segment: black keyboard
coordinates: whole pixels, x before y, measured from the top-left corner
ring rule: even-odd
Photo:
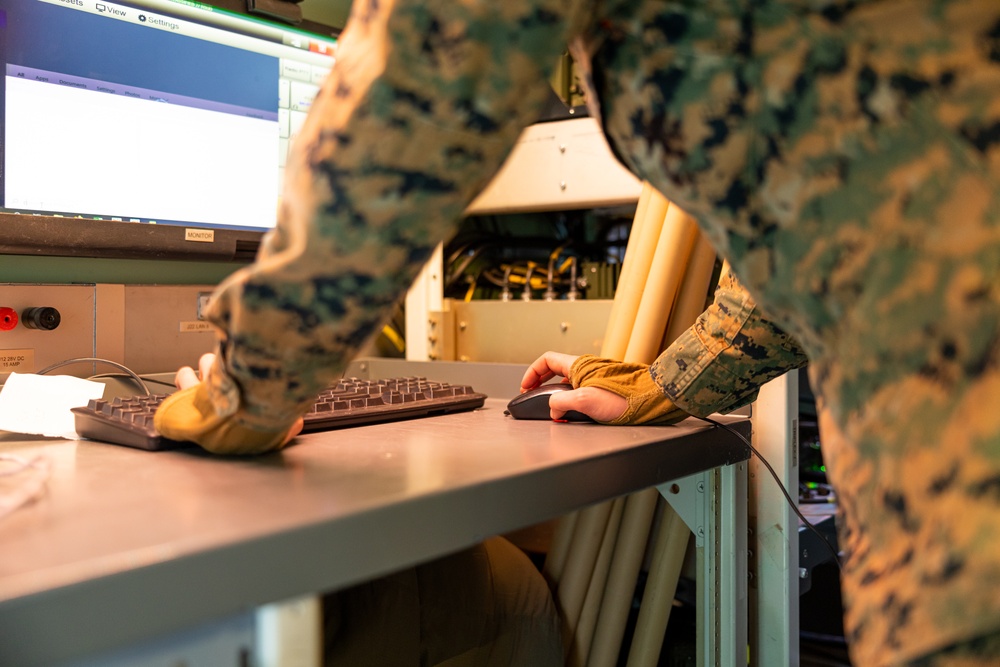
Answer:
[[[304,432],[322,431],[343,427],[430,416],[480,408],[484,403],[486,395],[476,392],[469,386],[430,381],[422,377],[407,377],[375,380],[345,379],[320,393],[311,410],[304,415]]]
[[[430,381],[422,377],[407,377],[375,380],[344,379],[320,393],[312,408],[304,417],[304,433],[438,415],[475,409],[483,405],[486,397],[469,386]],[[162,437],[153,426],[153,414],[166,395],[153,395],[91,400],[87,407],[73,408],[76,431],[81,437],[153,451],[191,446],[191,443],[179,442]]]

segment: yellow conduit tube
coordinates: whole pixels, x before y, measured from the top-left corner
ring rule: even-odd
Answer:
[[[600,355],[621,360],[625,353],[639,301],[668,204],[666,199],[648,183],[644,181],[626,248],[626,252]],[[583,554],[592,553],[596,556],[597,548],[576,548],[576,530],[559,526],[555,529],[555,537],[543,567],[543,574],[553,587],[559,609],[572,612],[577,598],[582,603],[586,591],[576,591],[575,586],[583,586],[586,582],[563,582],[565,569]],[[573,565],[574,572],[593,571],[592,563]],[[592,534],[596,528],[589,524],[582,534]],[[575,632],[575,622],[569,629]],[[559,524],[568,523],[564,517]],[[580,610],[573,614],[574,620]],[[563,600],[568,595],[571,600]]]
[[[645,182],[642,191],[648,190],[648,203],[644,209],[642,218],[636,217],[633,223],[620,276],[602,345],[601,356],[623,360],[631,337],[640,303],[669,204],[666,199]]]
[[[605,535],[612,533],[605,517],[612,513],[592,512],[582,530],[579,518],[563,574],[557,583],[557,602],[571,639],[568,649],[569,665],[585,665],[593,643],[600,652],[618,652],[630,601],[648,537],[657,495],[654,489],[629,498],[624,521],[628,527],[615,542],[614,559],[619,565],[606,565],[607,558],[597,562],[601,547],[595,544],[599,520],[604,520]],[[651,191],[642,218],[637,217],[626,252],[626,258],[602,351],[602,356],[649,362],[656,356],[689,257],[695,244],[696,231],[691,220],[677,209],[672,215],[666,200],[656,192]],[[596,624],[602,640],[594,643],[592,618],[598,614]],[[610,605],[625,611],[610,618],[606,608]],[[607,576],[607,595],[601,595],[601,584]],[[583,605],[589,595],[590,602],[585,615]]]
[[[611,513],[612,502],[604,502],[580,511],[576,519],[572,542],[562,575],[556,590],[555,601],[563,626],[564,646],[569,654],[569,643],[573,641],[589,583],[594,573],[594,569],[604,533]]]
[[[673,317],[673,310],[689,269],[689,263],[700,233],[693,219],[676,206],[671,206],[667,213],[625,356],[626,361],[649,363],[656,357],[668,323]],[[587,664],[596,667],[615,664],[620,650],[632,596],[651,528],[651,524],[659,494],[655,489],[648,489],[630,496],[612,565],[605,596]]]
[[[561,578],[572,540],[578,512],[574,512],[559,518],[554,528],[549,549],[543,564],[542,572],[551,590],[556,590],[558,583]]]
[[[690,536],[690,530],[669,504],[661,500],[664,504],[662,519],[656,540],[649,574],[626,667],[655,667],[658,663],[664,636]]]
[[[673,306],[687,269],[687,265],[699,233],[693,219],[676,206],[671,206],[667,212],[655,250],[644,288],[639,295],[640,299],[624,359],[631,362],[650,363],[656,358]]]
[[[590,648],[590,641],[596,625],[604,596],[606,582],[610,569],[610,565],[618,538],[623,514],[627,500],[624,496],[611,501],[612,507],[611,513],[585,597],[583,607],[574,634],[567,651],[567,663],[571,665],[583,665]]]
[[[661,347],[665,349],[695,322],[704,311],[710,295],[710,290],[714,291],[711,282],[717,256],[714,248],[705,235],[699,232],[697,240],[688,265],[688,269],[673,309]]]
[[[665,505],[659,528],[649,576],[640,609],[640,613],[629,654],[628,667],[638,667],[657,664],[664,634],[675,594],[685,551],[690,538],[690,531],[669,504],[661,500]],[[673,340],[689,327],[704,310],[716,256],[711,244],[699,233],[682,291],[678,298],[665,340]]]
[[[622,322],[621,314],[625,305],[619,291],[622,285],[629,284],[636,272],[633,267],[637,260],[635,259],[639,251],[641,231],[647,224],[651,199],[654,200],[654,207],[658,209],[665,200],[648,182],[643,181],[639,198],[627,241],[625,253],[622,258],[614,297],[604,337],[602,341],[601,356],[607,357],[613,355],[614,349],[610,341],[624,339],[627,343],[627,338],[631,330],[631,321]],[[624,345],[620,345],[621,354],[624,354]],[[624,334],[622,328],[628,329]],[[662,220],[655,224],[662,224]]]
[[[642,563],[654,514],[658,492],[653,488],[632,494],[627,498],[625,511],[609,574],[598,622],[595,627],[592,641],[586,664],[594,666],[615,665],[617,662],[635,586]],[[645,534],[647,539],[639,539]]]

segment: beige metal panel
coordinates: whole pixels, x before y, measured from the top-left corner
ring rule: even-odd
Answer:
[[[455,336],[456,328],[454,318],[454,313],[449,310],[428,313],[428,340],[429,346],[428,359],[434,361],[442,360],[447,361],[454,361],[456,352]]]
[[[412,361],[425,361],[431,358],[433,344],[430,340],[429,323],[430,313],[442,311],[443,279],[443,244],[438,244],[428,261],[415,279],[405,298],[406,327],[406,359]]]
[[[125,356],[125,286],[121,284],[97,284],[96,289],[95,318],[95,356],[123,363]]]
[[[10,372],[33,373],[51,364],[73,358],[94,356],[94,325],[95,285],[46,285],[0,284],[0,306],[14,309],[19,319],[17,325],[9,331],[0,331],[0,381],[6,380]],[[52,307],[59,310],[61,321],[54,330],[29,329],[25,326],[21,314],[29,307]],[[93,364],[78,364],[58,370],[60,374],[69,374],[84,377],[94,373]]]
[[[613,155],[596,121],[591,118],[576,118],[568,120],[541,123],[530,126],[523,131],[510,155],[494,178],[466,210],[466,214],[504,213],[611,206],[635,203],[641,191],[641,182],[622,166]]]
[[[456,351],[456,359],[464,361],[511,363],[529,363],[549,349],[572,354],[599,353],[612,304],[611,300],[551,301],[474,301],[468,302],[450,301],[450,309],[454,312]]]
[[[124,363],[136,373],[151,373],[169,371],[184,365],[196,366],[200,355],[214,350],[216,337],[213,329],[207,322],[198,319],[199,297],[212,293],[214,286],[126,285],[124,289],[125,332],[124,341]]]

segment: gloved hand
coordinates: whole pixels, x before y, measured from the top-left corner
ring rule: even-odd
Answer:
[[[170,395],[162,402],[154,416],[154,426],[161,435],[172,440],[194,442],[212,453],[234,455],[257,454],[281,448],[287,441],[288,428],[273,432],[251,429],[238,425],[232,417],[221,417],[216,413],[205,384],[200,383]]]
[[[529,366],[521,382],[521,392],[532,389],[557,376],[566,377],[575,389],[550,396],[549,405],[554,419],[559,419],[566,411],[573,410],[583,413],[601,423],[614,425],[635,424],[671,424],[686,418],[688,414],[674,406],[653,381],[645,364],[626,363],[590,355],[576,356],[553,352],[547,352]]]
[[[175,381],[180,390],[164,399],[154,416],[154,426],[161,435],[172,440],[194,442],[211,453],[233,455],[257,454],[281,448],[302,429],[301,418],[292,425],[285,425],[274,431],[262,431],[241,425],[234,416],[222,416],[217,413],[210,397],[207,385],[201,381],[191,368],[184,368],[178,371]],[[210,354],[202,357],[199,364],[202,377],[207,377],[215,356]]]
[[[686,418],[688,414],[674,405],[652,379],[648,364],[622,362],[587,354],[577,358],[571,365],[568,379],[572,382],[574,389],[585,387],[594,387],[606,390],[626,399],[628,406],[620,416],[606,423],[614,425],[633,424],[673,424]]]

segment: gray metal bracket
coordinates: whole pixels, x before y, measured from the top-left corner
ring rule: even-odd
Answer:
[[[697,590],[698,606],[697,635],[699,667],[746,664],[748,627],[747,474],[747,462],[741,462],[688,476],[659,486],[658,490],[694,533],[697,556]]]

